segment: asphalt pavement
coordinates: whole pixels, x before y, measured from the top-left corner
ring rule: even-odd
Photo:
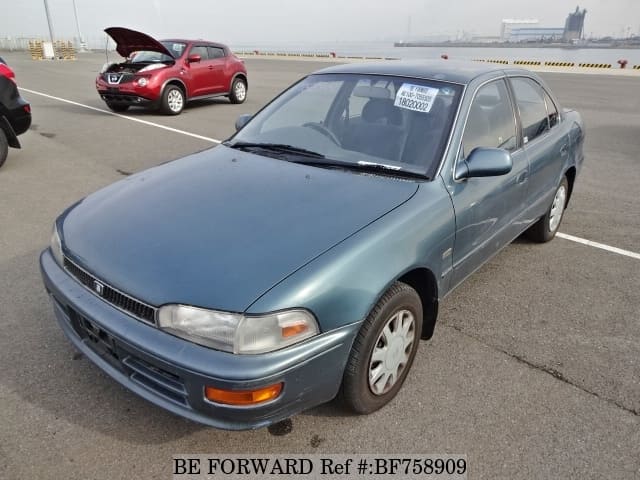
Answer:
[[[123,389],[73,349],[57,325],[38,271],[38,254],[48,245],[53,220],[68,204],[131,173],[213,146],[233,133],[236,116],[255,112],[287,85],[327,63],[287,60],[247,59],[249,89],[247,103],[233,106],[223,99],[196,102],[175,118],[134,109],[123,116],[109,114],[95,92],[94,79],[105,57],[95,54],[81,55],[77,61],[33,62],[25,52],[4,53],[33,109],[33,127],[20,138],[24,149],[11,151],[0,175],[0,355],[0,479],[50,478],[170,478],[173,455],[189,453],[455,453],[468,455],[470,479],[519,478],[640,479],[640,260],[560,238],[542,246],[518,239],[444,300],[434,338],[421,344],[413,369],[398,397],[383,410],[368,416],[350,416],[332,403],[293,417],[291,433],[279,436],[272,429],[232,433],[206,428],[171,415]],[[561,232],[639,254],[640,244],[640,77],[542,73],[564,106],[579,109],[587,124],[586,161],[561,228]]]

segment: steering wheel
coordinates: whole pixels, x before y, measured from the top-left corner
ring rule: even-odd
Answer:
[[[310,128],[318,132],[332,140],[336,145],[341,146],[340,141],[335,134],[320,123],[308,122],[302,125],[304,127]]]

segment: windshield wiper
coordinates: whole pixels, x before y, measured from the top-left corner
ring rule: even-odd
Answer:
[[[355,171],[375,173],[389,176],[415,178],[424,180],[429,179],[425,174],[402,169],[402,167],[397,166],[364,161],[352,162],[330,159],[319,153],[313,151],[287,144],[248,142],[223,142],[224,145],[233,148],[244,150],[260,149],[282,154],[293,154],[309,158],[307,159],[287,159],[293,163],[297,163],[325,168],[332,167]]]
[[[360,161],[355,164],[351,164],[354,169],[356,169],[367,172],[377,173],[392,176],[415,178],[424,180],[428,180],[429,178],[426,174],[404,169],[402,167],[372,162]]]
[[[324,155],[317,152],[287,144],[250,142],[243,142],[239,141],[234,143],[224,142],[224,145],[229,147],[243,150],[259,149],[272,151],[285,154],[289,153],[306,156],[317,159],[325,159]]]

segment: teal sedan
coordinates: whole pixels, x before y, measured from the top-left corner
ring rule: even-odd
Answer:
[[[551,240],[557,232],[583,161],[584,127],[579,113],[563,108],[545,83],[527,70],[444,61],[370,63],[333,66],[303,78],[254,115],[242,115],[236,123],[237,132],[221,145],[128,177],[71,205],[54,223],[51,246],[41,254],[41,272],[59,324],[70,341],[112,378],[152,403],[194,421],[224,429],[260,428],[337,397],[353,412],[366,415],[386,405],[397,395],[412,365],[421,340],[433,337],[440,301],[473,272],[522,233],[538,243]]]

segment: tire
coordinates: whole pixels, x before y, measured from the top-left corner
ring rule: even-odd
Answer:
[[[0,168],[4,163],[8,155],[8,141],[5,132],[0,127]]]
[[[116,104],[107,102],[106,104],[109,109],[115,112],[124,112],[128,110],[129,109],[129,105],[123,104]]]
[[[179,115],[184,108],[185,102],[185,95],[181,88],[180,88],[175,85],[167,85],[164,90],[162,95],[161,106],[162,112],[168,115]]]
[[[422,302],[414,289],[403,283],[396,281],[377,303],[364,322],[353,344],[345,370],[339,397],[346,408],[357,414],[369,414],[379,409],[391,401],[399,391],[411,367],[418,348],[423,320]],[[408,325],[407,333],[403,335],[400,325]],[[395,382],[387,373],[396,370]],[[381,355],[380,360],[373,360],[374,353]],[[374,372],[371,380],[369,372]]]
[[[229,97],[231,103],[235,104],[239,104],[243,103],[246,99],[247,93],[247,86],[246,82],[241,78],[237,78],[232,82],[231,91]]]
[[[567,178],[564,176],[554,195],[554,198],[551,205],[543,217],[542,217],[525,232],[526,237],[535,242],[542,243],[552,240],[555,236],[558,230],[562,220],[564,211],[567,204],[569,189]]]

